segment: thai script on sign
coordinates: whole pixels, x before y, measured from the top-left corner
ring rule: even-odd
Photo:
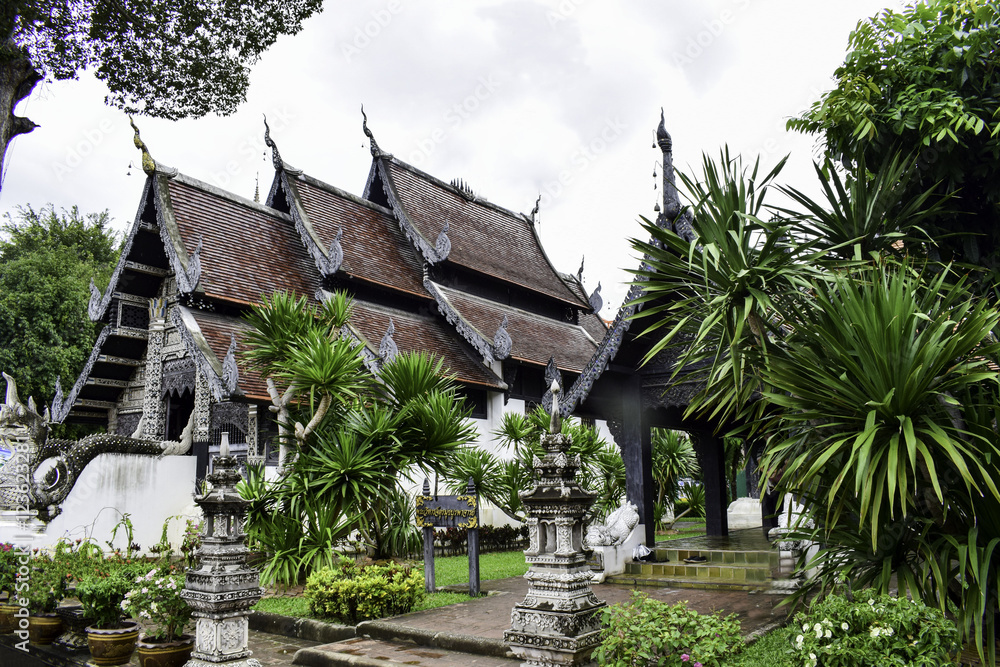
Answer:
[[[416,523],[418,527],[438,527],[468,529],[478,527],[477,495],[436,496],[436,497],[420,495],[415,498],[415,505]]]

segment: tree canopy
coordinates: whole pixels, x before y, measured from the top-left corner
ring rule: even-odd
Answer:
[[[915,178],[905,185],[904,201],[933,187],[938,196],[956,194],[927,230],[938,240],[939,251],[945,260],[960,260],[990,269],[996,278],[1000,271],[1000,64],[1000,6],[988,0],[924,0],[897,12],[888,10],[860,22],[850,36],[846,61],[835,71],[836,87],[821,97],[803,115],[788,122],[789,129],[821,135],[829,159],[846,165],[865,160],[870,167],[880,165],[887,156],[898,153],[907,156],[919,166]]]
[[[0,227],[0,368],[15,377],[22,396],[34,396],[43,406],[52,399],[56,378],[61,375],[64,380],[77,377],[92,348],[99,326],[90,320],[87,311],[91,278],[99,285],[107,284],[118,255],[120,238],[111,228],[111,220],[107,212],[82,215],[76,207],[57,213],[51,205],[36,211],[30,206],[19,209],[16,218],[9,215]]]
[[[170,119],[202,116],[210,112],[230,114],[246,99],[250,68],[281,34],[297,34],[306,18],[321,10],[323,0],[140,0],[129,2],[5,0],[0,11],[0,163],[10,138],[35,129],[31,121],[13,116],[14,108],[44,76],[58,80],[75,79],[81,71],[90,70],[109,87],[105,103],[128,112]]]

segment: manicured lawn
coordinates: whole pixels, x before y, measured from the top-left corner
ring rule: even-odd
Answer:
[[[523,575],[527,572],[528,566],[521,551],[480,554],[480,582]],[[435,585],[439,587],[468,583],[468,556],[435,557]],[[260,611],[296,617],[313,617],[310,612],[306,598],[301,596],[289,597],[264,597],[253,608]],[[414,611],[449,605],[468,601],[472,599],[468,594],[452,592],[438,592],[424,596],[424,600],[414,607]],[[423,561],[417,563],[418,568],[423,571]]]
[[[685,518],[675,523],[674,530],[667,532],[657,532],[655,538],[656,542],[694,537],[705,534],[705,521],[701,518],[694,518],[689,520]]]

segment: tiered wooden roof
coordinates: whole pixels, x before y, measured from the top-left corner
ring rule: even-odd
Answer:
[[[375,369],[387,349],[427,351],[440,357],[451,374],[467,385],[498,391],[507,389],[495,361],[542,369],[552,357],[559,368],[575,377],[585,368],[606,328],[588,301],[579,279],[558,273],[544,254],[531,218],[496,206],[458,185],[447,184],[381,151],[365,126],[372,143],[372,165],[363,197],[352,195],[286,165],[268,134],[264,138],[272,148],[276,174],[265,205],[247,200],[144,159],[148,176],[138,211],[118,267],[106,291],[92,290],[91,318],[107,323],[81,376],[65,396],[60,391],[51,409],[55,420],[104,422],[146,351],[149,298],[156,296],[164,279],[175,280],[177,305],[172,318],[192,358],[206,377],[216,399],[267,401],[265,380],[241,364],[240,338],[247,327],[240,318],[248,306],[275,291],[295,292],[315,302],[334,289],[347,289],[356,301],[348,332],[363,345],[370,365]]]

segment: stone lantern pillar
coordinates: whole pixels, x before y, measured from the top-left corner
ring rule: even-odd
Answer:
[[[530,567],[525,577],[530,583],[526,598],[512,609],[512,627],[504,633],[504,640],[525,666],[570,665],[593,665],[591,657],[600,640],[601,612],[605,605],[591,590],[592,573],[583,550],[583,518],[596,496],[583,490],[576,480],[576,473],[581,464],[579,455],[569,457],[570,437],[560,434],[561,422],[558,404],[560,388],[557,382],[552,382],[553,403],[550,433],[542,436],[541,443],[546,453],[541,459],[534,457],[535,484],[530,492],[522,496],[529,529],[529,548],[524,552]]]
[[[202,544],[197,553],[199,560],[197,567],[187,570],[184,592],[180,595],[191,605],[196,622],[196,642],[194,652],[184,667],[204,667],[221,664],[231,667],[259,667],[260,663],[250,657],[252,653],[248,647],[248,614],[250,607],[259,600],[263,592],[259,585],[259,572],[247,566],[248,553],[243,526],[247,502],[240,497],[235,488],[241,478],[237,460],[229,455],[228,434],[223,432],[220,455],[214,458],[214,470],[206,477],[212,488],[205,494],[194,499],[204,514],[204,525],[201,536]]]

